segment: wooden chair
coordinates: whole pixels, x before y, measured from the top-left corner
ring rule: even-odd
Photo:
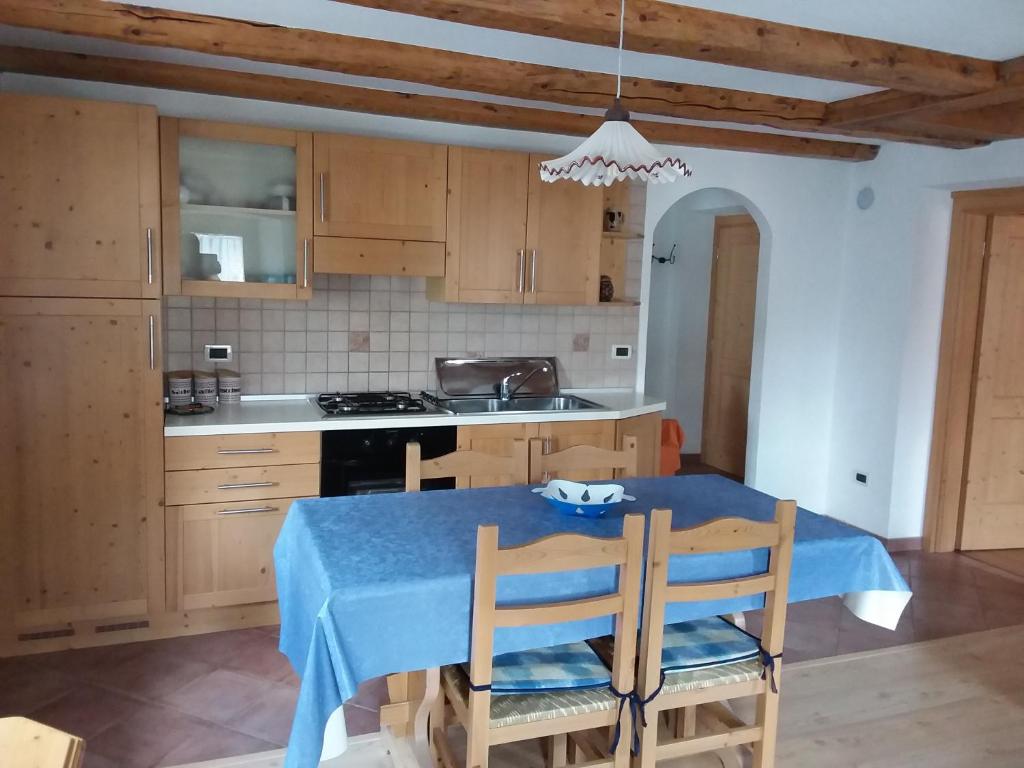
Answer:
[[[23,717],[0,718],[0,763],[6,768],[79,768],[82,763],[84,748],[84,740]]]
[[[744,745],[752,745],[752,768],[773,767],[777,732],[781,659],[797,503],[778,501],[774,522],[757,522],[740,518],[723,518],[696,527],[673,531],[671,510],[661,509],[653,511],[649,543],[637,691],[640,702],[654,696],[645,706],[647,728],[642,726],[639,768],[652,768],[658,760],[683,757]],[[666,603],[722,599],[762,593],[766,595],[764,626],[760,642],[761,658],[696,670],[661,673]],[[765,574],[744,578],[698,583],[668,584],[668,571],[670,556],[744,550],[770,547],[769,569]],[[743,696],[757,696],[755,720],[751,725],[740,721],[722,702]],[[657,731],[661,712],[673,712],[680,725],[670,740],[659,742]],[[695,716],[712,733],[695,736]]]
[[[422,480],[478,475],[497,476],[510,476],[514,484],[525,484],[529,482],[528,469],[528,448],[525,440],[513,440],[512,456],[501,456],[470,450],[452,452],[433,459],[421,460],[421,448],[418,442],[407,443],[406,460],[406,476],[405,491],[410,492],[420,490]]]
[[[447,703],[467,732],[466,768],[487,768],[490,746],[538,738],[549,738],[548,765],[565,766],[567,734],[588,729],[621,727],[617,748],[603,760],[588,764],[588,768],[608,767],[625,768],[629,765],[632,728],[630,709],[608,688],[492,695],[494,634],[497,627],[523,627],[614,615],[616,660],[610,673],[613,689],[628,696],[633,687],[645,520],[642,515],[626,515],[621,537],[611,539],[559,533],[522,546],[499,549],[497,526],[481,526],[478,530],[473,605],[470,668],[468,678],[461,666],[445,667],[440,675],[443,699],[434,709],[430,729],[433,750],[443,768],[457,768],[447,741]],[[499,576],[566,572],[593,568],[618,566],[618,584],[613,593],[569,601],[498,606],[495,599]]]
[[[561,472],[595,471],[608,468],[619,471],[619,477],[635,477],[638,472],[638,445],[636,436],[626,435],[622,437],[622,449],[618,451],[585,445],[573,446],[563,450],[551,453],[544,453],[544,438],[535,438],[530,440],[529,483],[541,483]]]

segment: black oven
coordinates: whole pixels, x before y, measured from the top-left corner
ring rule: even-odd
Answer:
[[[321,482],[320,496],[325,497],[404,491],[406,444],[410,442],[420,442],[422,459],[434,458],[456,450],[456,426],[441,427],[357,429],[351,430],[326,430],[322,432]],[[455,487],[454,479],[423,480],[422,490],[431,490]]]

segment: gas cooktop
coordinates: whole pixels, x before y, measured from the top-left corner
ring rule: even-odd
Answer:
[[[344,416],[425,412],[427,408],[422,399],[414,398],[407,392],[386,392],[338,393],[325,393],[317,396],[317,403],[327,416]]]

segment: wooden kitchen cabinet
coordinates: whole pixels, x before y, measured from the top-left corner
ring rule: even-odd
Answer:
[[[600,267],[602,236],[603,196],[600,188],[562,180],[552,183],[541,180],[537,167],[547,156],[531,155],[529,159],[529,199],[526,242],[528,259],[525,278],[524,304],[574,305],[597,304],[599,297]]]
[[[616,423],[616,447],[621,448],[623,437],[629,435],[637,438],[638,452],[638,467],[637,476],[642,477],[652,477],[660,475],[661,439],[661,432],[662,416],[661,412],[656,412],[619,420]]]
[[[343,237],[434,242],[444,242],[446,231],[447,145],[324,133],[317,133],[314,138],[314,167],[318,199],[315,233],[317,237]]]
[[[27,652],[36,638],[69,638],[69,644],[87,643],[98,632],[136,626],[164,608],[163,443],[163,390],[160,366],[160,306],[155,300],[0,298],[0,398],[11,406],[0,411],[0,555],[0,654]]]
[[[537,424],[537,437],[544,441],[544,453],[558,452],[577,445],[589,445],[606,449],[613,449],[617,448],[616,437],[616,420],[592,420],[586,421],[547,422]],[[614,470],[609,467],[588,471],[568,473],[563,476],[559,475],[560,479],[575,480],[591,480],[613,477]]]
[[[223,608],[277,600],[273,561],[273,547],[288,510],[293,500],[319,496],[321,444],[320,432],[283,432],[230,435],[178,436],[165,438],[167,514],[166,518],[167,598],[169,610],[184,611],[206,608]]]
[[[536,168],[543,157],[514,152],[450,147],[449,156],[448,238],[444,278],[428,280],[427,295],[434,301],[522,304],[594,304],[598,303],[601,239],[602,191],[570,182],[543,183]]]
[[[313,216],[312,133],[298,131],[173,118],[160,118],[161,195],[164,226],[164,293],[203,296],[307,300],[312,296],[313,248]]]
[[[0,93],[0,270],[0,293],[5,295],[70,297],[157,298],[160,294],[160,223],[157,115],[154,107],[6,93]]]
[[[526,440],[537,435],[537,424],[521,423],[519,424],[502,424],[467,426],[459,426],[457,432],[457,450],[472,450],[499,456],[511,456],[513,440]],[[485,487],[496,487],[516,484],[516,480],[509,476],[474,476],[456,477],[456,488]]]
[[[177,539],[178,560],[172,567],[176,577],[168,586],[177,592],[177,602],[179,610],[219,607],[273,601],[277,599],[273,555],[274,544],[294,497],[232,504],[210,504],[188,505],[168,508],[168,525],[176,530],[170,535]]]

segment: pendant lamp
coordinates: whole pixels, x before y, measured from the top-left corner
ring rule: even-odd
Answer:
[[[692,172],[681,159],[663,155],[640,134],[629,122],[629,113],[621,104],[621,80],[625,3],[621,0],[616,95],[612,107],[606,112],[604,123],[588,138],[573,151],[563,157],[540,163],[540,176],[543,181],[552,182],[562,179],[577,181],[587,185],[610,185],[617,181],[633,179],[646,183],[669,183],[680,177],[691,176]]]

